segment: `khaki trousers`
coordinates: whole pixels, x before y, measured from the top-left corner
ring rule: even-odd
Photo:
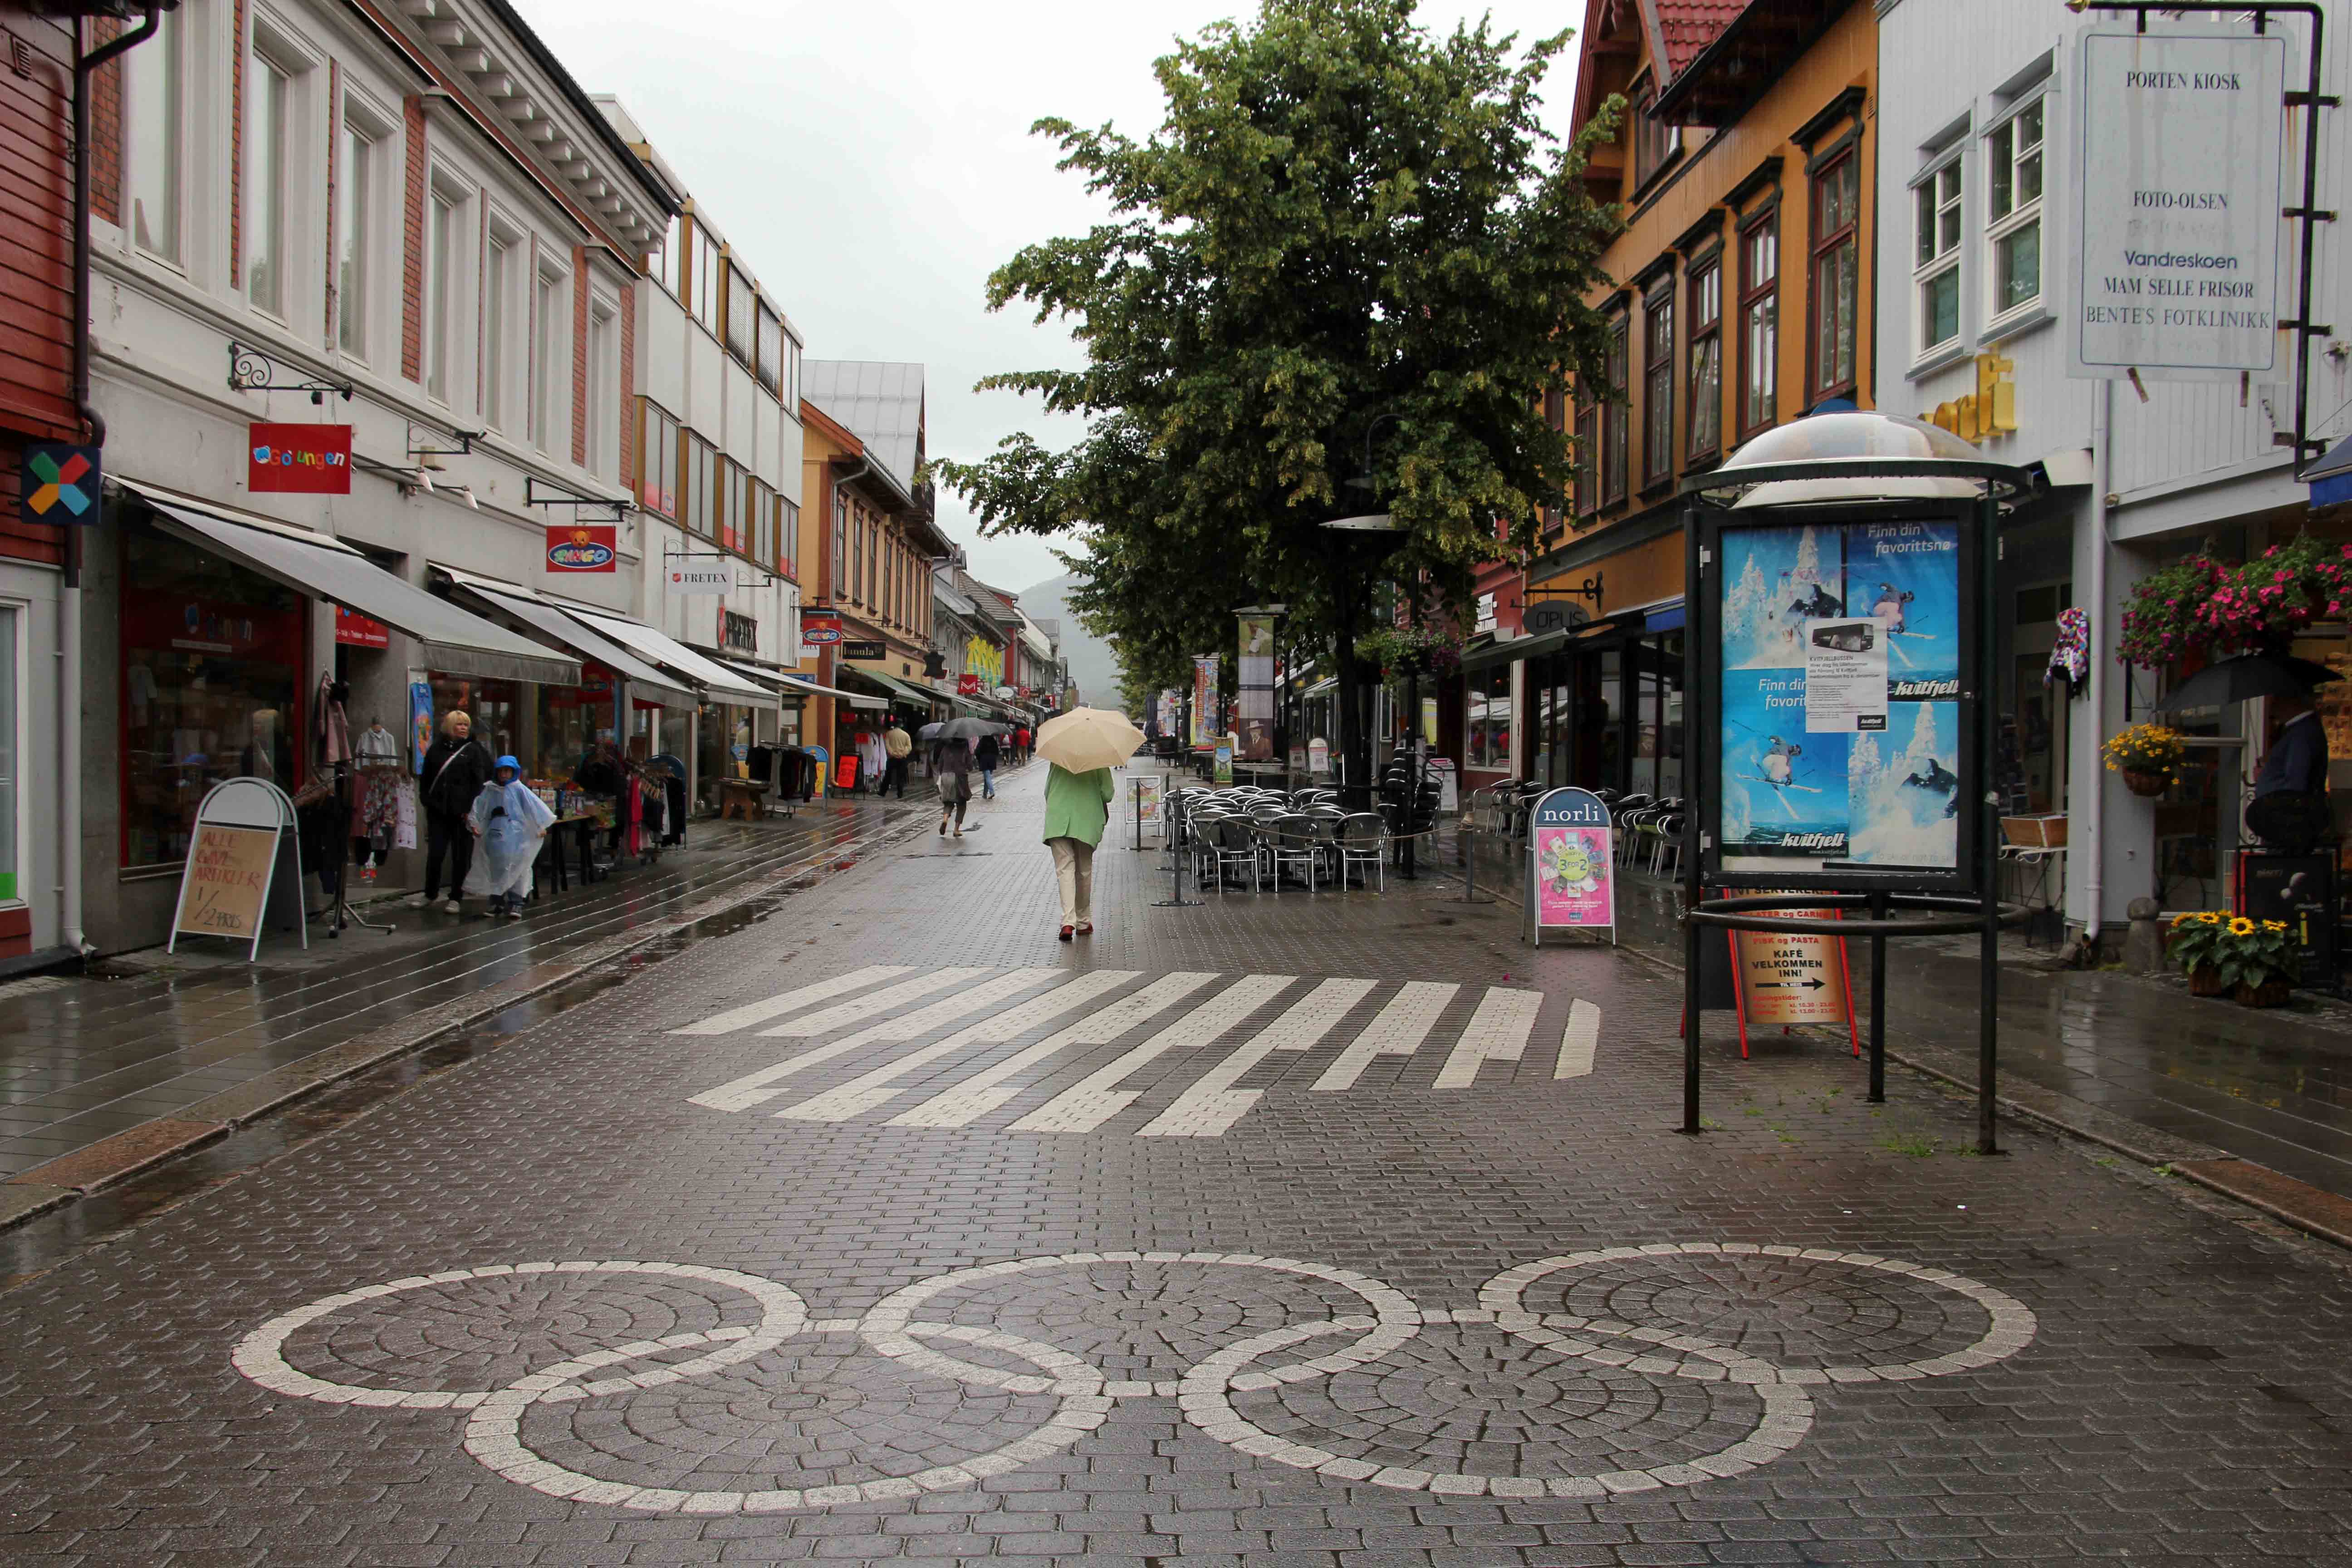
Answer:
[[[1062,924],[1071,926],[1091,922],[1091,884],[1095,847],[1078,839],[1064,837],[1047,841],[1055,860],[1059,886]]]

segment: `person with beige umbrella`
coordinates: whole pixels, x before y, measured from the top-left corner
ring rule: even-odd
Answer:
[[[1117,791],[1111,770],[1130,756],[1144,738],[1121,714],[1079,707],[1045,723],[1036,733],[1035,754],[1049,763],[1043,838],[1053,854],[1059,885],[1061,909],[1060,941],[1070,942],[1076,934],[1091,934],[1091,887],[1094,853],[1107,826],[1109,805]]]

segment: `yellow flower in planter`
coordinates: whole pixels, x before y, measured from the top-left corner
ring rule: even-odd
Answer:
[[[2277,921],[2266,921],[2263,922],[2264,930],[2273,932],[2284,932],[2290,929],[2287,922]]]
[[[2251,935],[2257,930],[2256,923],[2252,920],[2242,916],[2232,918],[2229,928],[2231,935],[2240,937]]]
[[[2197,918],[2201,923],[2209,925],[2217,925],[2221,923],[2223,918],[2218,911],[2200,911]]]

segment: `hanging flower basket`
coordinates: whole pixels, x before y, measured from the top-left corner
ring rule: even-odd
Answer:
[[[2179,732],[2158,723],[2142,723],[2129,727],[2106,740],[2102,746],[2107,770],[2121,773],[2128,788],[2137,795],[2154,797],[2165,794],[2186,754],[2186,745]]]
[[[2121,617],[2117,647],[2119,659],[2151,669],[2173,667],[2195,655],[2210,659],[2249,652],[2284,652],[2295,636],[2316,622],[2340,619],[2352,609],[2352,547],[2305,536],[2271,548],[2259,557],[2233,565],[2203,550],[2164,565],[2137,584]]]

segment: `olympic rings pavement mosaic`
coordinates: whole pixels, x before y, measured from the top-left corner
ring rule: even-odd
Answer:
[[[243,1375],[277,1393],[331,1405],[463,1414],[465,1451],[501,1477],[549,1495],[651,1512],[772,1514],[969,1487],[1071,1447],[1128,1400],[1172,1397],[1193,1427],[1240,1452],[1346,1481],[1449,1496],[1592,1498],[1728,1478],[1777,1459],[1805,1440],[1819,1388],[1953,1375],[1992,1365],[2032,1342],[2035,1314],[2007,1293],[1942,1268],[1843,1250],[1724,1242],[1609,1247],[1518,1263],[1485,1282],[1472,1309],[1426,1309],[1372,1276],[1328,1265],[1248,1254],[1123,1250],[1022,1258],[952,1270],[898,1289],[856,1317],[813,1319],[799,1293],[769,1278],[694,1264],[623,1260],[502,1264],[408,1277],[331,1295],[273,1319],[242,1338],[231,1358]]]

